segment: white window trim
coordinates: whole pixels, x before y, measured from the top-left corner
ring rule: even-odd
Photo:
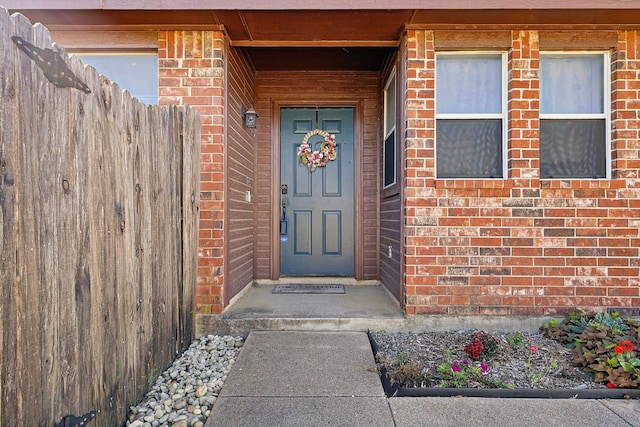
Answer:
[[[581,114],[581,113],[546,114],[540,113],[540,120],[549,119],[553,120],[572,119],[580,119],[584,120],[593,119],[605,119],[605,159],[606,165],[605,174],[605,178],[540,178],[546,180],[568,180],[572,179],[581,180],[589,179],[610,180],[612,175],[612,169],[611,164],[612,160],[611,145],[611,56],[609,51],[580,50],[576,51],[540,51],[538,56],[551,55],[603,55],[603,112],[598,114],[590,113]],[[540,79],[540,86],[542,87],[542,79]]]
[[[384,87],[383,94],[383,129],[384,137],[382,142],[383,154],[382,156],[383,162],[386,162],[386,141],[393,131],[395,132],[397,125],[397,116],[398,112],[397,103],[398,98],[396,68],[394,67],[390,74]],[[388,90],[392,81],[393,81],[396,86],[394,91],[395,95],[394,103],[396,104],[394,109],[395,113],[395,117],[391,128],[386,130],[386,127],[388,122],[387,117],[388,112],[387,107],[387,100]],[[398,159],[396,158],[398,138],[397,132],[395,133],[394,140],[393,180],[390,184],[384,185],[386,181],[386,176],[384,175],[386,168],[386,163],[383,163],[383,189],[389,188],[397,184],[397,167]]]
[[[440,52],[435,55],[436,64],[439,56],[450,56],[457,55],[461,56],[480,55],[501,55],[501,104],[502,112],[493,114],[482,113],[478,114],[454,114],[450,113],[438,114],[437,109],[437,87],[438,83],[437,70],[437,65],[434,71],[435,79],[435,93],[434,97],[435,119],[457,119],[461,120],[468,119],[502,119],[502,177],[496,178],[473,178],[476,179],[491,179],[502,180],[507,179],[508,175],[508,71],[508,63],[507,52],[503,51],[454,51],[450,52]],[[437,165],[437,150],[434,149],[434,159],[435,165]],[[456,179],[469,180],[469,178],[445,178],[447,179],[456,180]],[[437,131],[434,130],[435,138],[437,142]],[[436,179],[438,179],[437,172],[437,166],[436,169]]]

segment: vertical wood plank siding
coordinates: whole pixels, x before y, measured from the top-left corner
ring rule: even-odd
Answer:
[[[259,279],[273,278],[271,251],[272,238],[271,221],[275,207],[272,206],[272,192],[280,190],[272,188],[273,165],[276,160],[272,158],[272,145],[279,142],[272,140],[274,133],[271,127],[271,118],[274,117],[273,106],[276,102],[292,105],[316,105],[308,102],[316,102],[322,105],[329,105],[333,102],[342,103],[350,102],[362,105],[364,149],[362,153],[356,153],[356,161],[362,161],[363,185],[363,265],[359,266],[362,272],[360,279],[378,279],[378,211],[379,119],[379,73],[363,72],[258,72],[256,82],[257,110],[261,118],[257,139],[256,220],[255,236],[256,242],[256,274]]]
[[[0,240],[2,247],[0,278],[0,411],[3,425],[19,426],[52,425],[65,415],[100,410],[92,426],[121,425],[128,410],[179,351],[192,341],[193,299],[196,278],[197,224],[200,135],[200,115],[188,107],[183,112],[174,107],[146,106],[73,57],[61,54],[76,75],[91,88],[89,95],[75,89],[57,87],[47,81],[42,72],[9,38],[14,34],[39,47],[51,47],[51,36],[42,25],[33,26],[21,15],[10,16],[0,8],[0,70],[2,93],[0,106]]]
[[[226,239],[227,243],[225,269],[227,273],[227,287],[224,291],[224,305],[254,279],[254,201],[256,196],[254,188],[254,173],[256,153],[255,135],[256,129],[244,128],[241,110],[243,106],[247,108],[254,106],[254,89],[255,73],[240,49],[228,48],[227,67],[227,153],[226,173],[227,215]],[[251,192],[251,201],[246,200],[247,192]],[[261,117],[261,121],[266,121],[269,117]]]
[[[402,243],[401,238],[401,225],[400,221],[401,215],[401,202],[400,195],[398,194],[381,200],[380,208],[380,281],[400,302],[402,280],[401,275],[401,247]],[[391,257],[389,257],[388,247],[391,247]]]
[[[404,88],[406,64],[406,46],[402,45],[395,55],[391,56],[382,71],[382,89],[385,85],[395,67],[396,85],[396,127],[395,131],[396,145],[395,153],[396,183],[387,188],[382,188],[380,192],[380,236],[379,261],[380,267],[379,280],[400,303],[404,303],[403,268],[404,255],[403,226],[402,222],[403,216],[403,185],[404,169],[403,156],[405,117],[403,104],[404,100],[404,92],[398,88]],[[384,160],[384,151],[382,142],[379,149],[379,158]],[[379,165],[380,176],[383,177],[384,161],[380,160]],[[381,107],[380,116],[381,123],[384,123],[384,107]],[[384,104],[384,93],[381,93],[381,99]],[[385,139],[383,134],[381,140]]]

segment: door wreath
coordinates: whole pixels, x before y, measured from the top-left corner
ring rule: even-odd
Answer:
[[[311,172],[315,171],[317,167],[323,167],[327,165],[329,161],[336,160],[337,155],[336,150],[336,146],[335,135],[329,133],[323,130],[316,129],[306,133],[302,140],[298,150],[298,158],[300,163],[308,166]],[[321,143],[319,150],[312,151],[312,150],[309,144],[309,139],[317,135],[321,136],[325,139]]]

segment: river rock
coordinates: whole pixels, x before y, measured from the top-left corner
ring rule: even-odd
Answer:
[[[196,388],[195,392],[195,396],[199,398],[202,397],[206,395],[208,391],[208,387],[205,385],[200,385]]]
[[[243,337],[208,335],[192,342],[188,349],[175,359],[166,371],[159,375],[150,390],[140,404],[130,408],[129,417],[125,426],[132,427],[162,426],[170,423],[173,427],[203,427],[218,394],[243,344]],[[190,419],[186,416],[189,405],[189,414],[197,416]]]

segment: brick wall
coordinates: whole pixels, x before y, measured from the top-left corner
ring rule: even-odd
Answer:
[[[195,301],[195,310],[197,314],[217,314],[222,310],[223,287],[225,275],[223,262],[224,242],[224,137],[225,126],[224,119],[225,102],[224,39],[222,31],[160,31],[158,40],[159,70],[159,104],[190,105],[199,110],[202,118],[201,179],[198,268],[198,276]]]
[[[612,57],[612,180],[540,180],[539,175],[539,47],[537,31],[512,31],[508,63],[508,177],[496,180],[435,180],[435,107],[434,76],[435,64],[434,31],[409,29],[406,40],[407,53],[405,177],[406,310],[408,314],[522,315],[560,315],[577,306],[604,309],[613,308],[632,313],[640,304],[640,264],[638,260],[640,241],[639,117],[640,32],[620,32]]]

